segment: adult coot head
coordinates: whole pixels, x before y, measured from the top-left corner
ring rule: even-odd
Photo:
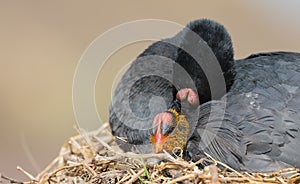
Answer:
[[[110,115],[109,119],[113,134],[125,138],[129,143],[121,143],[124,150],[131,150],[140,146],[135,145],[150,145],[150,146],[141,146],[136,151],[143,152],[147,152],[151,151],[151,144],[156,144],[160,137],[164,136],[166,132],[170,133],[174,128],[175,115],[170,117],[170,113],[163,118],[162,117],[168,109],[172,109],[178,100],[182,108],[176,110],[186,117],[189,124],[189,134],[186,138],[190,138],[197,123],[198,105],[211,100],[211,93],[207,78],[198,61],[191,55],[187,51],[191,52],[203,60],[199,62],[206,62],[201,47],[211,48],[220,65],[226,82],[227,90],[230,88],[234,74],[232,69],[233,51],[230,36],[222,25],[210,20],[202,19],[190,23],[180,32],[173,37],[156,42],[150,46],[141,54],[137,58],[126,72],[117,86],[110,107]],[[158,138],[149,140],[150,135],[149,130]],[[219,99],[223,96],[224,92],[219,94]],[[200,49],[195,50],[197,45],[200,45]],[[158,126],[163,127],[163,130],[157,129]],[[181,73],[182,69],[185,73]]]

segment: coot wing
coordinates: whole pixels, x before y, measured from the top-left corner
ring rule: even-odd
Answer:
[[[300,167],[300,149],[299,145],[300,141],[300,102],[300,54],[292,53],[281,53],[268,53],[252,56],[247,59],[235,61],[235,68],[236,74],[233,86],[222,101],[213,101],[202,105],[197,128],[189,142],[187,148],[192,158],[196,158],[204,152],[225,163],[238,170],[259,171],[273,171],[288,166],[295,166]],[[221,107],[226,103],[226,108],[223,119],[218,114],[222,111]],[[209,130],[207,134],[204,130]],[[215,109],[211,110],[212,105]]]

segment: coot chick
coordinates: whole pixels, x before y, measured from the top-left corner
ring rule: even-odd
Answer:
[[[212,50],[220,65],[226,86],[226,90],[221,90],[217,97],[213,99],[209,83],[204,71],[200,65],[205,64],[206,60],[200,60],[200,64],[184,49],[192,47],[197,43],[203,44],[201,39],[196,41],[189,39],[189,33],[183,30],[172,38],[156,42],[147,49],[134,61],[117,86],[110,107],[110,124],[114,135],[127,138],[128,143],[120,146],[127,151],[151,152],[150,132],[153,128],[153,120],[157,114],[164,112],[173,105],[182,89],[188,88],[197,93],[201,105],[194,109],[192,104],[181,102],[181,113],[186,115],[190,129],[185,150],[187,151],[186,159],[191,159],[195,161],[205,156],[206,153],[237,170],[268,172],[277,170],[286,167],[300,167],[300,128],[300,105],[300,53],[279,52],[255,54],[240,60],[233,60],[233,51],[230,37],[224,27],[216,22],[204,19],[192,22],[186,26],[199,35]],[[187,82],[182,82],[179,74],[177,65],[171,66],[169,60],[174,61],[188,73],[193,82],[194,86]],[[196,54],[203,55],[199,50]]]

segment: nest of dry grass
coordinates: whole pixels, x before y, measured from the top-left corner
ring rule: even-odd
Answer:
[[[2,175],[0,183],[4,183],[4,181],[11,183],[35,184],[39,183],[43,184],[66,183],[124,183],[128,184],[135,183],[164,183],[168,184],[179,183],[300,183],[300,170],[296,168],[288,168],[272,173],[260,173],[238,172],[208,156],[211,159],[205,159],[206,163],[208,161],[213,163],[203,169],[198,168],[197,164],[203,161],[204,159],[197,162],[189,162],[185,161],[180,157],[174,157],[167,153],[157,154],[146,154],[124,153],[119,149],[115,142],[115,138],[110,133],[108,124],[104,124],[99,130],[87,133],[81,133],[75,137],[71,137],[62,147],[60,152],[56,159],[42,172],[38,176],[34,177],[21,168],[17,168],[28,176],[30,181],[26,182],[19,182]],[[148,158],[157,158],[165,160],[159,164],[143,162]],[[218,164],[223,166],[226,169],[220,170],[217,166]]]

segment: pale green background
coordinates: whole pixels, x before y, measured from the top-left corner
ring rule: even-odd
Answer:
[[[261,0],[242,1],[238,0],[230,1],[221,0],[217,1],[139,1],[64,1],[58,0],[46,1],[16,1],[2,0],[0,4],[0,144],[0,172],[19,179],[26,178],[15,169],[18,164],[34,175],[46,166],[57,154],[61,146],[68,137],[75,134],[73,127],[75,121],[72,106],[72,82],[75,69],[81,55],[88,45],[98,36],[113,27],[125,22],[140,19],[150,18],[170,20],[184,25],[192,20],[200,18],[211,18],[225,25],[232,36],[236,58],[241,58],[255,52],[284,50],[289,51],[300,51],[300,20],[299,1]],[[108,104],[111,96],[112,82],[119,71],[127,63],[133,60],[150,42],[145,42],[128,46],[113,55],[105,66],[97,82],[97,104],[101,117],[107,120]]]

